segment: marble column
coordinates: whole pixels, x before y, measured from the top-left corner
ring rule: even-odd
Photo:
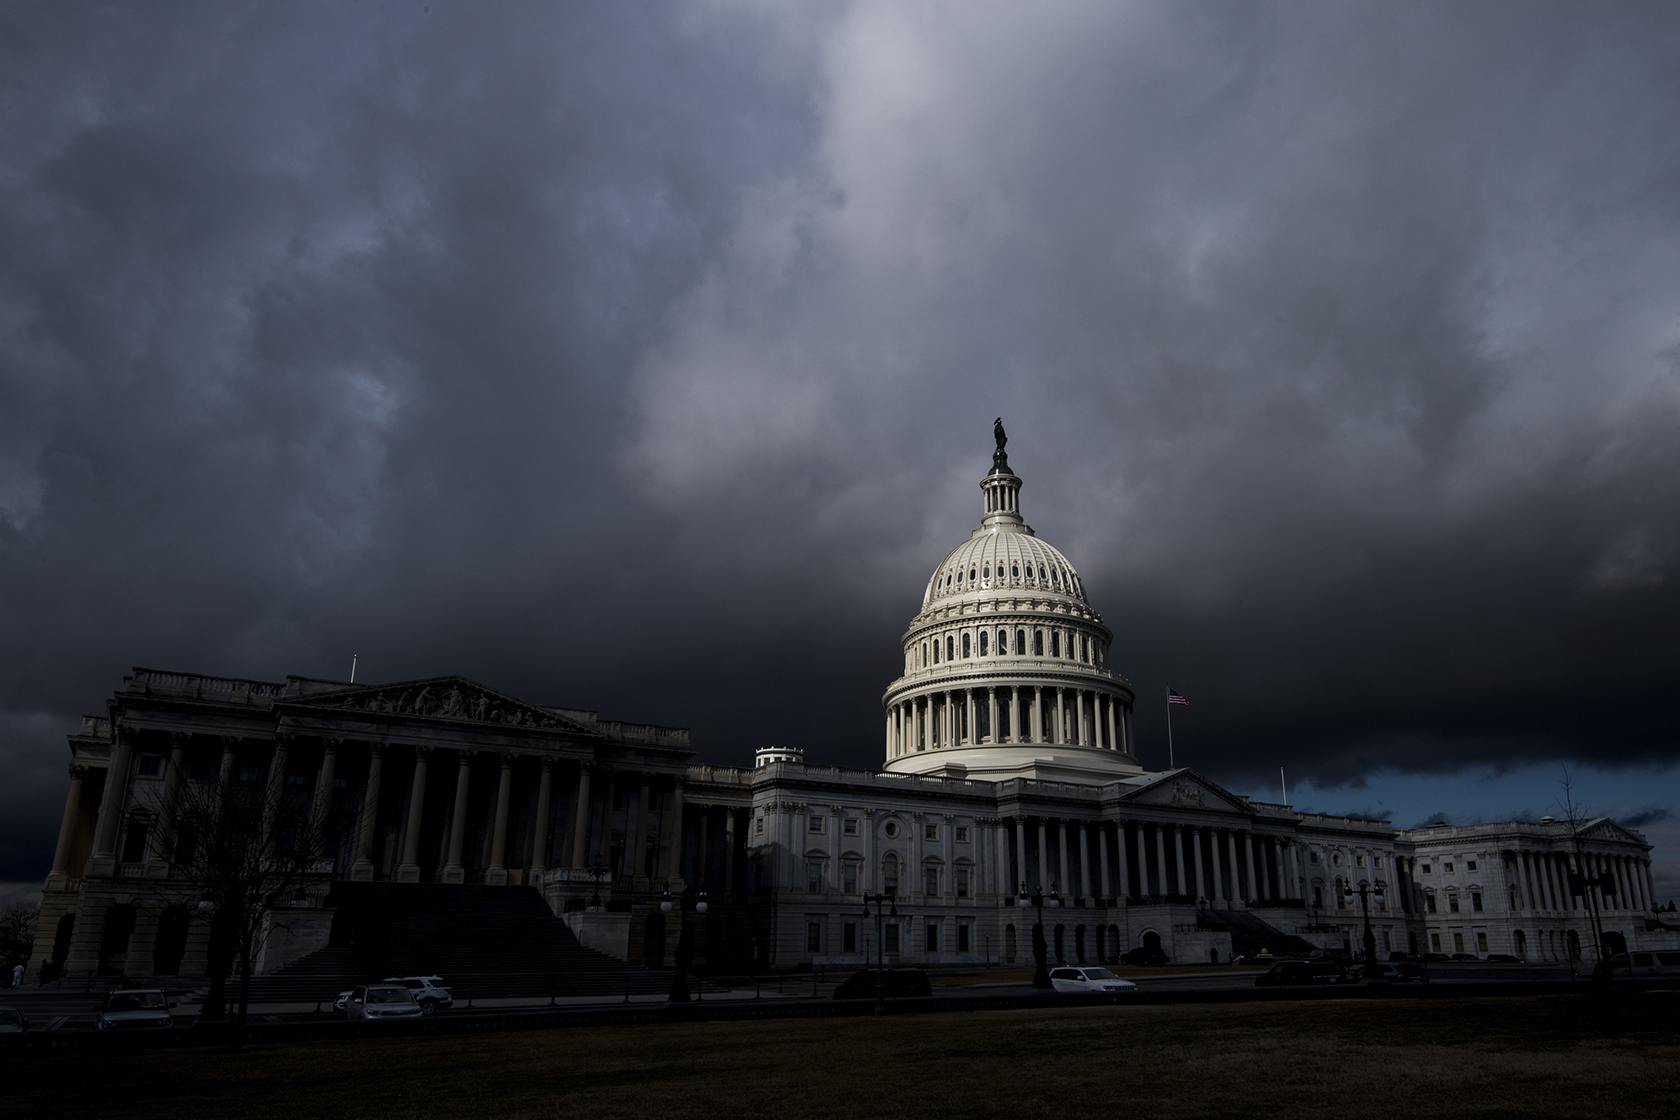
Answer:
[[[511,792],[511,780],[514,755],[502,754],[492,838],[491,857],[485,880],[488,885],[506,885],[508,877],[505,862],[507,829]]]
[[[1211,826],[1208,830],[1208,843],[1210,862],[1210,907],[1221,908],[1225,902],[1224,889],[1221,876],[1221,866],[1219,846],[1219,829]]]
[[[1015,816],[1015,829],[1016,837],[1014,875],[1016,883],[1012,889],[1012,893],[1016,890],[1027,890],[1028,881],[1028,868],[1025,843],[1026,836],[1024,816]]]
[[[331,796],[334,785],[336,764],[336,750],[342,741],[334,736],[322,739],[322,757],[317,773],[311,809],[310,826],[313,837],[313,846],[324,855],[328,847],[332,826],[328,819],[331,809]]]
[[[469,804],[470,770],[475,751],[461,749],[458,753],[458,772],[451,818],[449,843],[446,862],[442,876],[443,882],[458,884],[464,882],[465,872],[463,861],[464,837]]]
[[[1033,686],[1033,696],[1031,704],[1031,718],[1032,722],[1030,742],[1034,744],[1041,744],[1045,741],[1043,733],[1043,686]]]
[[[592,810],[590,786],[593,766],[587,762],[580,765],[575,798],[575,807],[572,815],[573,833],[571,852],[571,865],[575,868],[586,868],[592,865],[588,848],[590,835],[589,827]],[[680,834],[672,842],[680,849]],[[677,820],[679,831],[681,818],[679,809]]]
[[[1166,826],[1158,824],[1149,825],[1155,851],[1158,876],[1157,885],[1157,893],[1164,895],[1172,892],[1168,885],[1166,854],[1166,837],[1165,830]]]
[[[1237,829],[1227,829],[1226,831],[1230,901],[1233,908],[1240,907],[1244,900],[1237,855],[1236,835]]]
[[[1056,706],[1056,722],[1052,742],[1058,744],[1067,744],[1067,729],[1065,697],[1064,690],[1058,686],[1055,690]]]
[[[1119,750],[1119,741],[1117,735],[1117,724],[1116,713],[1117,701],[1112,697],[1108,697],[1105,706],[1106,713],[1107,743],[1108,748],[1112,750]]]
[[[355,881],[372,881],[375,869],[372,858],[382,776],[383,744],[373,744],[370,748],[370,758],[359,824],[355,861],[352,865],[350,878]]]
[[[170,859],[170,837],[177,827],[177,798],[186,745],[191,735],[184,733],[176,733],[171,736],[172,746],[159,801],[158,812],[148,839],[147,862],[158,864],[157,873],[165,873]]]
[[[1038,889],[1049,892],[1051,882],[1048,871],[1048,847],[1045,818],[1039,817],[1038,822],[1038,864],[1039,878]]]
[[[971,688],[962,690],[964,698],[963,716],[965,724],[961,741],[970,745],[977,745],[980,741],[977,714],[978,701],[975,696],[975,690]]]
[[[1090,853],[1088,827],[1086,822],[1082,821],[1078,825],[1080,872],[1080,894],[1082,898],[1091,898]]]
[[[136,733],[126,728],[117,728],[100,808],[96,822],[92,859],[89,863],[89,874],[111,874],[114,870],[118,827],[126,802],[132,746]]]
[[[1259,900],[1260,896],[1258,892],[1253,845],[1253,831],[1244,831],[1245,862],[1248,878],[1248,888],[1244,901],[1251,903]]]
[[[284,798],[288,763],[288,751],[291,735],[282,733],[274,736],[271,757],[265,784],[260,831],[261,842],[266,853],[272,854],[277,844],[275,830]]]
[[[397,871],[397,882],[415,883],[420,881],[420,868],[418,863],[419,847],[422,828],[428,760],[432,747],[421,746],[414,748],[415,758],[407,817],[404,832],[403,857]]]
[[[539,786],[529,862],[530,876],[533,883],[540,883],[547,869],[549,823],[552,803],[553,759],[543,758],[540,764]],[[647,803],[647,790],[644,782],[642,791],[641,817],[645,822]]]
[[[995,687],[988,686],[986,690],[987,697],[989,738],[991,743],[997,744],[1003,741],[1000,731],[998,719],[998,706]]]
[[[65,889],[69,878],[69,858],[81,812],[83,784],[88,768],[82,765],[70,764],[69,769],[69,785],[51,871],[45,887],[49,891]]]
[[[1085,701],[1086,691],[1077,688],[1074,692],[1074,700],[1077,716],[1077,724],[1080,746],[1092,746],[1091,721],[1087,719]]]
[[[1175,852],[1175,882],[1173,894],[1188,894],[1184,845],[1184,825],[1176,824],[1172,826],[1174,838]]]
[[[1116,898],[1119,905],[1125,906],[1133,893],[1131,887],[1131,874],[1127,835],[1127,824],[1123,821],[1116,821],[1117,864],[1119,880]]]
[[[1110,888],[1109,869],[1108,828],[1106,823],[1099,821],[1096,826],[1098,835],[1099,885],[1101,896],[1105,900],[1114,896]]]
[[[1194,826],[1191,830],[1192,844],[1194,852],[1194,869],[1196,897],[1200,900],[1205,900],[1210,897],[1207,891],[1204,875],[1203,852],[1203,835],[1204,829],[1200,826]]]
[[[1071,893],[1072,885],[1068,856],[1067,823],[1065,819],[1059,819],[1056,824],[1058,845],[1058,862],[1057,873],[1054,880],[1059,891]]]

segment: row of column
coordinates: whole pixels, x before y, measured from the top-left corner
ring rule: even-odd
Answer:
[[[920,751],[952,746],[990,744],[1060,744],[1122,750],[1130,755],[1132,730],[1130,709],[1110,694],[1094,690],[1039,686],[988,686],[983,689],[955,689],[917,696],[889,706],[886,718],[886,748],[889,759]],[[1004,724],[1009,733],[998,734]],[[1007,717],[1000,724],[1000,711]]]
[[[1625,856],[1613,853],[1585,852],[1576,858],[1570,853],[1518,851],[1516,855],[1519,869],[1519,885],[1526,908],[1558,911],[1580,909],[1569,889],[1568,874],[1574,871],[1587,877],[1587,889],[1601,911],[1652,911],[1656,905],[1649,858]],[[1607,873],[1612,877],[1618,887],[1613,897],[1605,896],[1598,881]]]
[[[569,852],[573,865],[586,867],[603,855],[609,841],[616,782],[629,780],[638,787],[626,822],[625,851],[631,874],[636,874],[651,825],[649,777],[609,772],[599,829],[590,831],[592,765],[580,765],[574,796]],[[94,830],[90,870],[108,874],[114,868],[120,825],[128,808],[130,771],[135,748],[135,731],[118,729]],[[370,743],[361,805],[354,821],[350,879],[372,879],[380,796],[388,744]],[[174,734],[151,821],[144,859],[166,862],[178,808],[179,784],[191,735]],[[420,845],[433,747],[413,747],[413,768],[396,881],[418,882]],[[444,883],[464,881],[464,847],[475,750],[456,750],[457,773],[445,861],[439,877]],[[507,843],[515,754],[501,754],[485,882],[506,883]],[[282,733],[273,737],[261,807],[260,842],[272,849],[295,737]],[[52,868],[55,880],[68,879],[87,768],[73,765]],[[309,830],[319,836],[326,828],[342,739],[324,737],[307,820]],[[540,775],[528,866],[534,873],[544,871],[553,791],[554,759],[540,759]],[[219,812],[232,782],[241,737],[223,737],[214,805]],[[667,879],[676,875],[677,841],[664,846],[656,872]],[[680,811],[680,785],[665,807],[667,814]],[[671,835],[681,817],[658,831]]]
[[[1015,817],[1015,880],[1023,887],[1056,888],[1081,898],[1133,898],[1165,896],[1194,901],[1245,903],[1300,899],[1301,871],[1298,846],[1284,838],[1255,834],[1252,830],[1142,821],[1094,822],[1037,817]],[[1028,865],[1028,827],[1036,827],[1036,866]],[[1070,844],[1078,856],[1078,891],[1071,881]],[[1110,838],[1115,845],[1112,865],[1118,873],[1117,891],[1110,891]],[[1056,854],[1054,875],[1051,863],[1052,846]],[[1139,890],[1132,890],[1134,869]],[[1028,872],[1037,870],[1036,884]],[[1152,871],[1155,889],[1149,889]],[[1000,861],[1006,857],[1000,844]],[[1096,874],[1093,880],[1093,850]]]

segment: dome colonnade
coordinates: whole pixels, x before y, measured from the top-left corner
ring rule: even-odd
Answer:
[[[986,508],[981,525],[942,561],[926,585],[922,607],[902,637],[904,672],[884,694],[886,771],[981,777],[1035,769],[1045,776],[1118,776],[1140,773],[1132,742],[1133,689],[1109,667],[1112,633],[1089,603],[1077,571],[1057,549],[1037,537],[1018,512],[1022,480],[1011,472],[1000,441],[992,469],[981,483]],[[1045,745],[1066,749],[1044,754]]]

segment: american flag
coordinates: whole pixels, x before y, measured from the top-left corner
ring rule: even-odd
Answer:
[[[1188,700],[1180,694],[1169,685],[1167,691],[1167,698],[1169,705],[1174,705],[1189,706]]]

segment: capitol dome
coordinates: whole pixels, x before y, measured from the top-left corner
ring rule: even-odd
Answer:
[[[993,467],[981,483],[985,512],[980,526],[941,561],[926,584],[921,609],[903,636],[904,674],[890,685],[883,699],[887,718],[886,771],[997,780],[1013,776],[1098,783],[1142,773],[1131,744],[1132,688],[1109,664],[1112,633],[1090,605],[1078,573],[1062,553],[1037,537],[1018,511],[1022,480],[1010,471],[1000,421]]]

